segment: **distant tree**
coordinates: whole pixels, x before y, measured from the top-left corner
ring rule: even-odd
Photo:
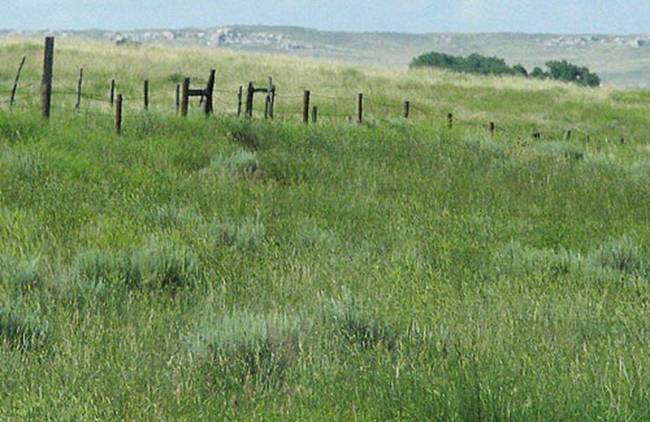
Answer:
[[[529,77],[528,72],[524,66],[520,64],[517,64],[513,66],[512,69],[515,75],[526,77]]]
[[[435,67],[458,72],[485,75],[510,75],[543,79],[550,79],[575,83],[580,85],[596,87],[600,85],[600,78],[597,74],[590,72],[587,67],[579,67],[564,60],[547,62],[548,72],[536,66],[530,74],[522,64],[517,64],[510,68],[503,59],[496,57],[488,57],[475,53],[466,57],[456,56],[435,52],[430,52],[414,58],[410,64],[410,68],[429,67]]]
[[[531,73],[530,76],[534,78],[541,79],[545,79],[549,77],[549,74],[545,72],[539,67],[535,67]]]
[[[549,72],[552,79],[557,80],[576,83],[580,85],[596,87],[600,85],[600,79],[598,75],[594,73],[591,73],[587,67],[579,67],[564,60],[560,61],[550,61],[545,64],[549,68]]]

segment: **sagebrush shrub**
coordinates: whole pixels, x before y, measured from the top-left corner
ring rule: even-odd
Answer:
[[[0,305],[0,343],[4,343],[22,350],[34,348],[44,345],[49,338],[49,329],[47,324],[43,323],[32,315],[21,313],[10,307]]]
[[[264,225],[259,217],[253,218],[248,218],[238,223],[231,221],[211,225],[208,229],[208,233],[215,243],[232,247],[244,250],[258,248],[263,242],[266,231]]]
[[[336,336],[346,341],[347,343],[367,349],[382,345],[388,348],[394,348],[397,342],[397,333],[390,325],[367,310],[365,306],[356,298],[346,291],[341,299],[334,299],[325,303],[322,310],[322,319],[325,326],[330,331]]]
[[[231,383],[248,384],[265,387],[277,387],[282,384],[288,370],[298,357],[300,338],[303,325],[300,319],[282,315],[258,315],[240,311],[219,319],[210,324],[205,325],[195,344],[195,350],[202,358],[212,383],[226,382]]]
[[[131,272],[136,277],[138,287],[154,289],[193,287],[200,283],[199,260],[195,254],[188,248],[170,240],[152,240],[147,246],[134,252],[131,261]]]
[[[32,261],[17,260],[11,257],[0,255],[0,282],[5,284],[11,288],[15,288],[24,292],[33,290],[41,287],[44,281],[43,270],[41,263],[38,259],[30,260]]]
[[[241,150],[228,156],[224,155],[219,155],[213,158],[209,166],[214,170],[220,172],[228,172],[243,175],[251,175],[255,173],[259,170],[260,166],[259,162],[255,153],[253,152]]]
[[[647,259],[640,248],[631,237],[626,236],[622,238],[608,241],[590,255],[590,261],[593,266],[604,269],[612,270],[631,275],[638,275],[644,273],[647,269]]]

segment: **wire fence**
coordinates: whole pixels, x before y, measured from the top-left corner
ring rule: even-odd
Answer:
[[[308,124],[347,122],[360,123],[385,119],[425,122],[450,129],[459,127],[487,131],[492,135],[507,134],[521,139],[542,136],[534,124],[525,125],[491,121],[464,113],[453,114],[452,106],[448,104],[441,105],[433,101],[401,101],[384,94],[369,94],[333,95],[326,92],[283,92],[275,86],[256,90],[249,99],[243,84],[233,89],[213,87],[211,98],[213,107],[212,112],[217,115],[272,119],[288,121],[301,121]],[[83,77],[74,87],[58,85],[52,89],[51,102],[57,112],[74,111],[76,116],[115,119],[117,94],[115,81],[86,81]],[[151,86],[148,82],[136,88],[133,83],[120,87],[123,94],[120,113],[129,117],[146,113],[156,113],[162,115],[174,115],[181,114],[179,93],[180,85]],[[41,83],[17,81],[8,87],[0,86],[0,110],[23,109],[35,109],[41,101]],[[586,131],[582,131],[573,126],[569,129],[555,134],[546,129],[545,137],[569,139],[573,136],[583,136],[589,139],[594,137]],[[187,100],[187,114],[196,114],[205,109],[207,94]],[[265,101],[255,101],[255,93],[264,93]],[[339,90],[335,87],[330,87],[331,92]]]

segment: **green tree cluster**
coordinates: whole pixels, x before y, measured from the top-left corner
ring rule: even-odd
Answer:
[[[527,77],[541,79],[550,79],[575,83],[585,86],[595,87],[600,86],[600,79],[598,75],[592,72],[586,67],[579,67],[565,60],[559,61],[550,61],[546,63],[547,71],[539,67],[535,67],[532,72],[528,72],[526,68],[520,64],[509,67],[504,59],[496,57],[487,57],[475,53],[465,57],[435,52],[430,52],[414,58],[410,64],[410,68],[435,67],[465,73],[501,76],[505,75]]]

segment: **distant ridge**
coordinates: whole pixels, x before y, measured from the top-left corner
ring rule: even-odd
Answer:
[[[253,26],[233,25],[213,28],[161,29],[122,31],[97,30],[77,31],[22,31],[0,30],[0,37],[37,37],[47,33],[62,37],[76,37],[100,40],[118,44],[168,44],[265,52],[323,58],[388,67],[406,67],[414,56],[430,51],[437,51],[451,54],[468,54],[474,52],[502,57],[510,63],[521,63],[528,67],[539,66],[552,59],[566,59],[576,63],[585,65],[602,75],[604,84],[621,87],[650,88],[650,35],[608,35],[590,34],[568,35],[504,33],[470,34],[452,33],[411,34],[384,32],[367,32],[363,33],[323,31],[307,28],[287,26]]]

